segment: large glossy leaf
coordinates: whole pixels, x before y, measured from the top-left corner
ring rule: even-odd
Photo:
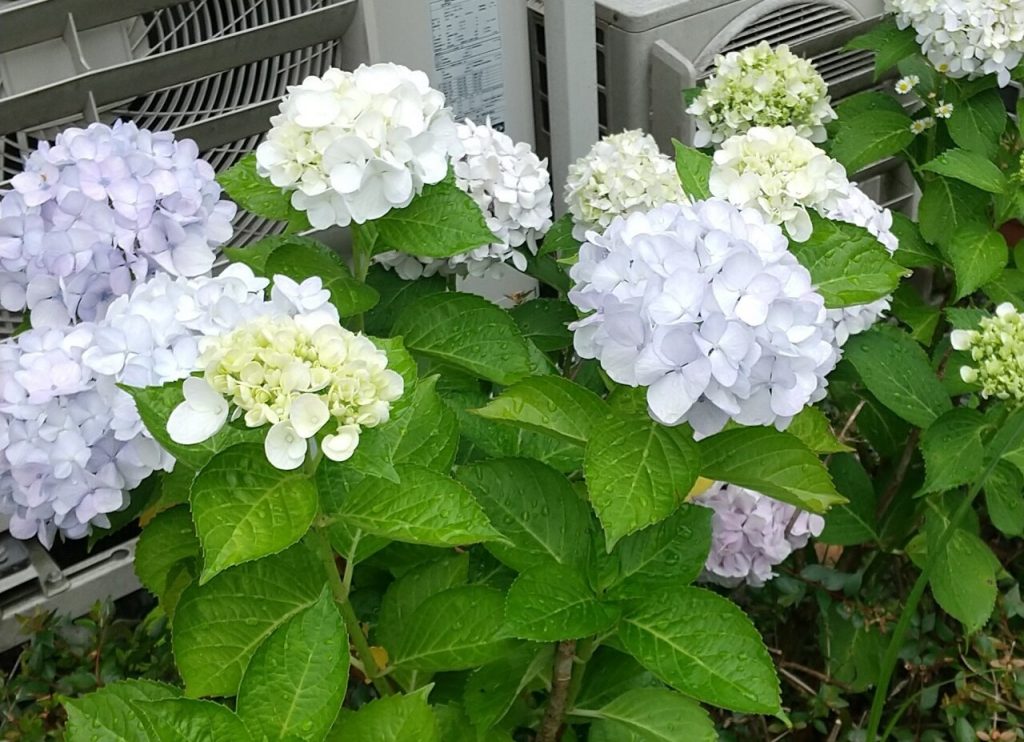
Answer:
[[[410,694],[390,696],[378,699],[360,707],[357,711],[343,710],[331,732],[325,742],[397,742],[407,740],[411,742],[440,742],[437,720],[426,700],[428,688]]]
[[[553,644],[541,645],[526,644],[498,660],[474,671],[467,680],[463,696],[466,714],[478,730],[486,730],[501,721],[521,693],[532,683],[539,678],[549,679],[553,649]]]
[[[173,617],[176,600],[184,586],[181,582],[183,574],[187,584],[198,573],[201,560],[201,547],[195,533],[189,509],[186,505],[180,505],[159,514],[146,525],[137,543],[134,564],[136,573],[143,585],[159,598],[163,609],[168,615]]]
[[[577,319],[576,310],[567,301],[549,298],[538,298],[521,304],[513,308],[510,313],[526,339],[533,342],[541,351],[558,351],[569,347],[572,343],[573,334],[566,326]],[[545,238],[545,245],[550,237],[550,231]]]
[[[600,603],[581,572],[563,565],[548,564],[531,568],[521,573],[508,591],[505,609],[506,626],[510,634],[516,637],[541,642],[549,642],[581,638],[601,633],[614,624],[620,613],[615,605]]]
[[[921,166],[922,170],[933,172],[944,176],[961,180],[973,186],[992,193],[1002,193],[1007,185],[1007,180],[1002,170],[982,154],[959,148],[954,148],[945,151],[932,160]]]
[[[468,576],[469,558],[467,553],[452,553],[437,559],[414,567],[390,584],[381,602],[376,629],[376,641],[387,649],[399,644],[412,614],[426,599],[445,590],[466,584]]]
[[[63,702],[69,716],[65,736],[66,742],[147,742],[148,733],[134,707],[133,702],[176,698],[182,694],[179,688],[148,680],[125,680],[110,684],[94,692],[75,698],[67,698]]]
[[[312,239],[294,236],[290,238],[288,243],[281,245],[269,255],[264,266],[264,275],[282,274],[299,282],[312,277],[320,278],[324,288],[330,291],[332,304],[336,307],[343,318],[361,313],[373,307],[379,299],[378,291],[353,277],[349,269],[337,254],[324,244]]]
[[[662,688],[641,688],[628,691],[598,710],[599,717],[618,733],[635,735],[635,739],[645,742],[714,742],[719,737],[708,714],[693,700],[673,691]]]
[[[278,221],[287,221],[289,231],[301,231],[309,229],[310,225],[304,213],[291,206],[290,194],[257,173],[256,156],[252,153],[218,175],[217,180],[229,197],[243,208],[259,216]]]
[[[895,154],[911,143],[914,136],[911,131],[912,121],[905,113],[887,110],[877,110],[861,113],[844,120],[840,119],[831,144],[830,155],[842,163],[851,174],[877,161]]]
[[[709,181],[713,158],[676,140],[673,140],[676,170],[682,184],[684,192],[694,199],[706,199],[711,197]]]
[[[847,546],[879,539],[876,523],[877,497],[870,478],[856,457],[851,455],[839,455],[833,457],[829,463],[829,471],[839,491],[849,501],[831,509],[825,518],[825,528],[819,538],[825,543]]]
[[[244,724],[230,709],[220,703],[182,698],[167,698],[156,700],[140,700],[129,703],[140,717],[146,729],[145,742],[222,742],[226,740],[243,740],[250,736]]]
[[[701,573],[710,551],[712,530],[711,521],[713,511],[709,508],[684,504],[669,518],[622,539],[612,552],[616,570],[612,594],[617,597],[639,597],[690,583]]]
[[[948,245],[957,230],[967,225],[984,223],[988,204],[991,198],[988,194],[961,181],[941,177],[937,177],[925,184],[919,207],[919,226],[921,235],[929,242],[943,246]]]
[[[1006,108],[997,90],[987,90],[967,100],[958,102],[947,124],[950,135],[958,146],[967,150],[977,152],[990,158],[995,156],[999,149],[999,141],[1008,120]]]
[[[472,412],[485,418],[508,423],[555,436],[577,444],[585,445],[594,427],[601,424],[608,413],[607,405],[593,392],[567,379],[556,376],[537,376],[524,379],[505,389],[485,406]]]
[[[982,438],[987,429],[986,421],[979,411],[966,408],[956,408],[942,415],[927,428],[921,438],[920,447],[925,461],[926,475],[923,491],[930,492],[948,490],[974,481],[982,475],[984,468],[984,447]]]
[[[1000,233],[983,224],[970,223],[958,228],[943,249],[944,254],[953,268],[956,280],[956,299],[960,299],[999,278],[1006,267],[1009,255],[1006,242]]]

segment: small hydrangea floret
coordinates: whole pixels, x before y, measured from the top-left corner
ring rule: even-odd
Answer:
[[[810,61],[793,54],[785,44],[774,48],[765,41],[757,45],[716,57],[715,70],[687,111],[695,118],[697,128],[693,144],[698,147],[717,144],[734,135],[743,133],[755,126],[793,126],[798,135],[818,143],[826,139],[825,124],[835,119],[836,115],[830,104],[827,85]]]
[[[982,397],[993,397],[1003,400],[1010,400],[1018,404],[1024,402],[1024,319],[1011,303],[1006,302],[997,306],[995,315],[981,319],[978,330],[954,330],[951,334],[951,342],[954,349],[968,352],[975,364],[961,366],[960,377],[967,383],[980,385]]]

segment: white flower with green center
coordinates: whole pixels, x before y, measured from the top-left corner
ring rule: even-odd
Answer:
[[[743,133],[756,126],[793,126],[799,135],[818,143],[826,139],[825,124],[837,117],[831,106],[826,83],[811,62],[793,54],[785,44],[773,48],[765,41],[758,45],[717,57],[715,73],[708,79],[703,90],[686,111],[695,117],[697,127],[694,144],[699,147],[719,143],[732,136]]]
[[[975,365],[963,365],[960,370],[961,378],[967,383],[980,385],[982,397],[1024,402],[1024,320],[1012,304],[1006,301],[996,308],[995,316],[983,318],[980,322],[978,330],[954,330],[951,334],[951,342],[954,349],[969,352]]]
[[[188,378],[183,387],[185,399],[172,413],[167,423],[171,439],[184,444],[200,443],[218,432],[229,419],[243,418],[247,427],[271,426],[265,440],[265,452],[271,464],[286,471],[301,466],[310,448],[310,441],[328,429],[320,444],[326,457],[338,461],[349,459],[357,447],[361,428],[376,426],[388,420],[391,402],[402,396],[404,384],[401,376],[387,367],[387,356],[366,337],[343,328],[330,312],[315,311],[301,316],[262,316],[224,335],[202,339],[200,364],[205,368],[205,376]]]

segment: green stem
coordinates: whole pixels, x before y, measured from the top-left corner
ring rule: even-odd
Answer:
[[[600,644],[599,640],[594,636],[580,641],[577,646],[574,662],[576,666],[569,685],[566,705],[568,709],[572,709],[580,691],[586,670],[586,664],[591,658],[594,652]]]
[[[944,553],[957,528],[970,510],[985,481],[994,469],[1007,449],[1024,434],[1024,414],[1020,414],[1016,426],[1007,434],[1003,436],[999,448],[995,450],[982,474],[972,487],[934,544],[929,544],[928,558],[907,599],[882,661],[881,669],[869,716],[866,739],[870,742],[880,739],[878,733],[890,682],[904,638],[931,576],[940,554]]]
[[[346,625],[349,637],[363,666],[364,673],[373,684],[381,696],[392,695],[392,690],[388,682],[381,677],[380,670],[372,653],[359,621],[348,599],[348,588],[339,574],[333,551],[326,537],[319,528],[314,528],[315,542],[337,605]],[[350,584],[351,580],[350,570],[346,564],[346,572]]]

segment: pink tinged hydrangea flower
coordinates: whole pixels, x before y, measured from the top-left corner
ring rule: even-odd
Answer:
[[[205,274],[212,268],[216,248],[231,238],[235,205],[220,198],[221,190],[208,163],[199,159],[196,145],[188,140],[176,141],[171,133],[154,133],[138,129],[134,124],[117,122],[112,127],[96,123],[85,129],[72,128],[60,133],[53,144],[44,143],[28,158],[25,171],[11,180],[13,191],[0,196],[0,305],[10,311],[30,310],[34,326],[51,326],[98,318],[113,299],[127,293],[135,282],[159,272],[190,277]]]
[[[587,316],[572,325],[575,349],[582,358],[597,358],[610,378],[621,384],[646,387],[650,415],[663,424],[690,423],[700,436],[717,432],[731,419],[746,425],[774,424],[782,429],[806,405],[824,397],[825,377],[837,362],[822,297],[813,290],[809,274],[788,251],[788,243],[778,228],[765,222],[756,212],[739,210],[722,201],[712,200],[691,205],[670,205],[615,220],[604,234],[591,233],[570,273],[575,284],[568,297]]]
[[[810,538],[819,536],[824,528],[824,519],[748,489],[717,481],[711,488],[694,499],[696,504],[712,509],[712,544],[701,579],[728,587],[734,587],[744,582],[754,587],[761,587],[775,576],[774,567],[780,564],[794,551],[807,545]]]

